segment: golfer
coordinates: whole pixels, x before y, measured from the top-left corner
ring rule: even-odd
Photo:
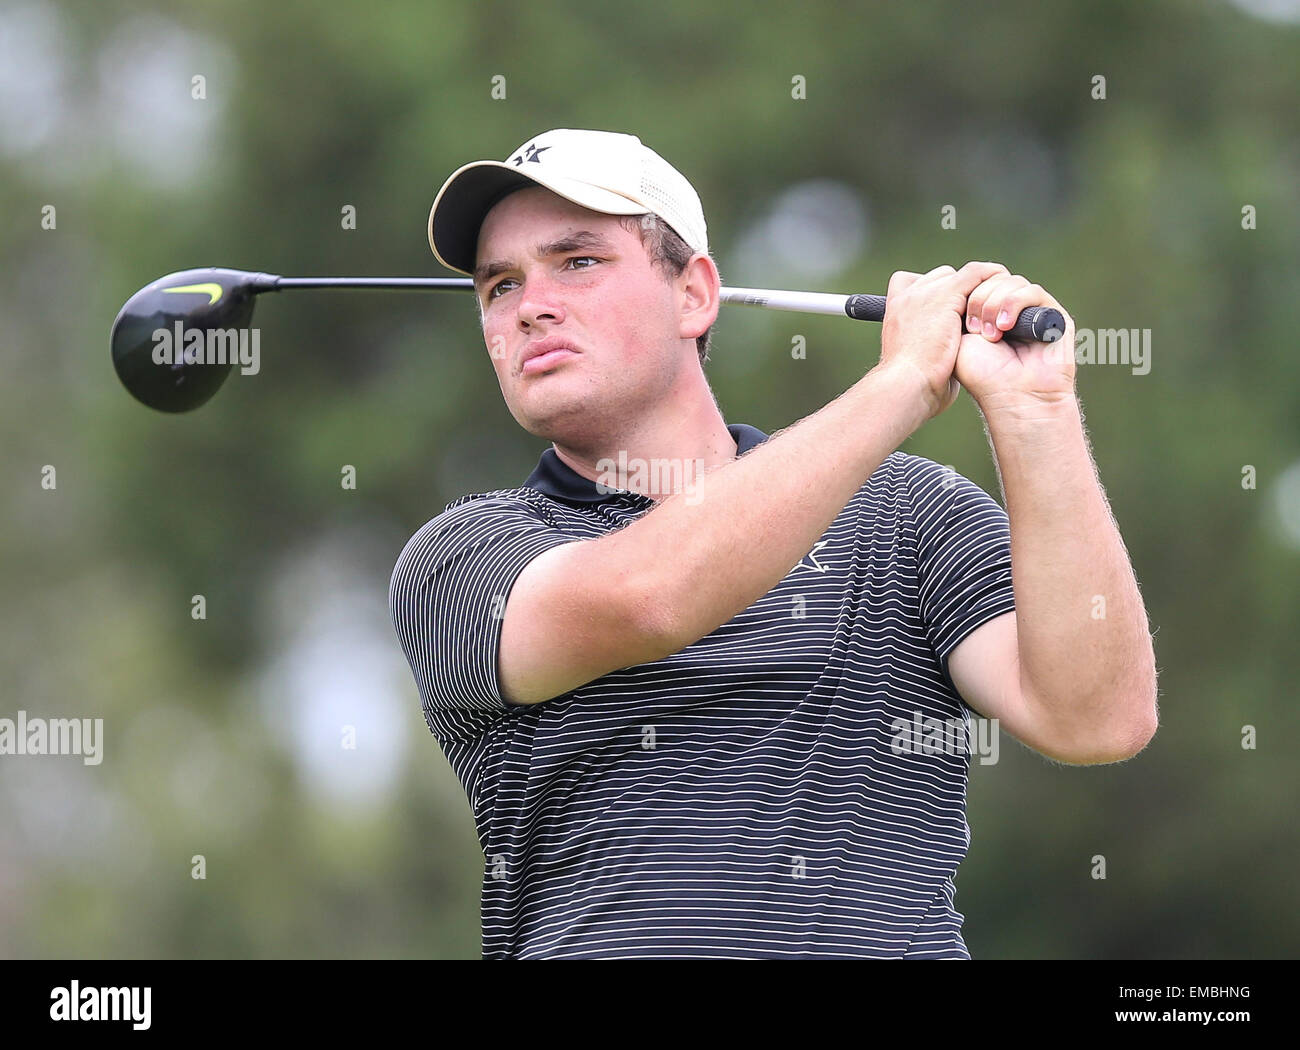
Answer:
[[[891,276],[879,363],[823,409],[774,434],[723,417],[703,369],[721,292],[700,200],[687,179],[633,135],[561,128],[531,138],[503,160],[464,165],[441,187],[429,219],[430,244],[442,264],[473,277],[486,349],[509,411],[523,429],[551,444],[523,484],[459,497],[409,539],[391,576],[390,609],[431,730],[465,788],[485,858],[481,911],[484,958],[714,957],[718,958],[967,957],[954,878],[970,841],[964,806],[975,713],[1046,757],[1072,764],[1116,763],[1141,751],[1157,728],[1155,659],[1141,594],[1094,468],[1074,387],[1074,321],[1047,291],[991,261]],[[957,398],[960,383],[983,411],[1007,510],[962,475],[896,448]],[[1068,328],[1059,344],[1012,344],[1002,336],[1025,306],[1061,308]]]

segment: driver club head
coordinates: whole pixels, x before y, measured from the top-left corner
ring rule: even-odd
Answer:
[[[247,329],[253,313],[255,294],[276,288],[273,275],[220,268],[199,268],[168,274],[138,291],[124,304],[113,324],[111,335],[112,360],[117,375],[132,397],[158,411],[178,413],[194,410],[208,401],[222,385],[236,360],[242,330]]]

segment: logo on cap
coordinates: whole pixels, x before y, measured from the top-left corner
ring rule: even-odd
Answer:
[[[526,161],[540,163],[539,154],[550,148],[549,146],[538,148],[535,144],[531,143],[526,147],[524,155],[519,155],[513,158],[511,162],[519,166]]]

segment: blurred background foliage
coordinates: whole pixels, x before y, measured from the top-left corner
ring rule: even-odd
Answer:
[[[1150,374],[1120,364],[1080,366],[1078,382],[1097,462],[1148,602],[1162,673],[1162,729],[1143,755],[1119,767],[1059,768],[1006,738],[998,765],[973,767],[969,803],[973,843],[957,882],[967,941],[975,957],[1294,957],[1299,925],[1290,887],[1300,856],[1295,818],[1300,539],[1300,265],[1300,0],[944,4],[558,3],[73,2],[0,4],[0,347],[4,353],[1,716],[103,717],[105,759],[0,757],[0,953],[14,957],[477,957],[480,855],[465,797],[427,728],[386,612],[388,573],[406,538],[456,496],[520,483],[545,446],[517,427],[502,403],[468,297],[297,292],[259,306],[263,365],[192,416],[168,417],[132,402],[111,372],[107,332],[118,307],[137,288],[167,272],[208,264],[292,274],[438,274],[424,228],[436,188],[462,162],[497,157],[554,126],[632,131],[681,169],[700,191],[724,283],[883,292],[891,272],[992,257],[1050,289],[1083,327],[1151,329]],[[727,420],[777,431],[833,399],[878,360],[878,325],[724,307],[708,372]],[[979,415],[966,395],[904,445],[1000,493]],[[941,229],[942,206],[957,207],[958,229]],[[343,465],[356,466],[358,489],[340,487]],[[1106,881],[1090,878],[1095,854],[1107,857]],[[1258,749],[1241,748],[1245,724],[1258,728]],[[207,620],[189,616],[195,594],[207,598]],[[343,725],[356,726],[356,750],[340,747]],[[807,361],[790,357],[794,336],[807,339]],[[57,468],[57,489],[40,487],[43,466]],[[1257,208],[1257,229],[1242,230],[1244,205]],[[191,857],[202,854],[208,877],[191,879]],[[191,98],[192,76],[206,77],[206,99]]]

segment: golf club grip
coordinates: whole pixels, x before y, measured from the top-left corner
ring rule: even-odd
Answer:
[[[1065,330],[1064,319],[1060,312],[1053,308],[1037,306],[1022,310],[1014,326],[1004,333],[1004,337],[1018,341],[1051,343],[1061,338]],[[883,321],[885,315],[886,297],[872,294],[855,294],[848,296],[845,305],[845,313],[851,318],[869,321]]]

